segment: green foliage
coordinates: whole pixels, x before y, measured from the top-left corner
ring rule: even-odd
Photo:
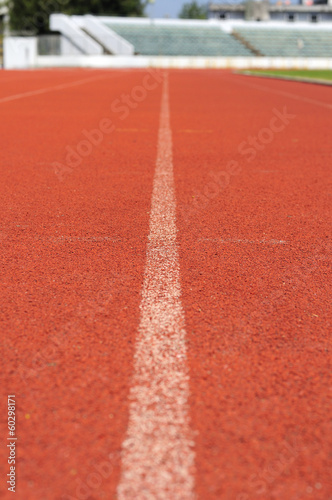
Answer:
[[[179,15],[180,18],[185,19],[206,19],[207,17],[207,6],[203,5],[198,5],[196,1],[192,1],[192,2],[184,4],[184,5]]]
[[[69,0],[66,12],[73,14],[81,15],[89,13],[96,14],[126,16],[143,16],[143,6],[141,1],[137,0],[85,0],[84,2],[81,0]]]
[[[10,0],[9,6],[10,12],[10,23],[12,31],[23,32],[27,32],[41,34],[49,32],[49,16],[53,13],[60,13],[82,15],[90,13],[97,15],[134,16],[143,16],[145,3],[140,0],[44,0]]]

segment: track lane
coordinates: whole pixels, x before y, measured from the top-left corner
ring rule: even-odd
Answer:
[[[146,72],[115,72],[109,78],[59,92],[4,105],[0,134],[6,146],[1,159],[2,241],[2,331],[7,332],[2,345],[3,357],[6,361],[2,374],[2,391],[16,391],[18,410],[18,491],[16,495],[19,500],[82,498],[86,493],[97,498],[111,498],[115,490],[119,474],[121,444],[127,428],[128,410],[127,398],[132,370],[133,347],[138,325],[140,294],[145,262],[153,174],[155,162],[161,88],[157,87],[122,121],[109,109],[114,99],[140,85]],[[105,135],[103,141],[70,172],[66,171],[61,183],[54,171],[53,162],[65,162],[67,145],[75,148],[85,138],[81,131],[96,129],[103,118],[115,119],[116,131]],[[5,450],[1,448],[1,465],[5,464]],[[10,497],[1,489],[2,499]]]
[[[170,80],[175,174],[177,192],[183,299],[186,315],[191,385],[191,412],[196,440],[198,498],[244,500],[261,498],[290,500],[312,498],[324,500],[332,494],[329,474],[331,429],[329,419],[331,403],[330,382],[330,289],[328,276],[331,259],[330,230],[330,198],[327,185],[331,178],[329,133],[332,117],[328,110],[235,83],[238,77],[216,72],[174,71]],[[267,144],[260,143],[251,162],[248,155],[239,153],[239,146],[270,126],[274,108],[282,112],[284,106],[294,118]],[[293,91],[293,84],[271,82],[271,88]],[[228,177],[221,173],[226,170],[233,172]],[[261,137],[270,138],[266,130]]]
[[[270,79],[268,86],[266,83],[267,79],[257,77],[238,74],[228,78],[231,81],[236,85],[243,85],[261,92],[275,93],[287,99],[302,101],[304,103],[311,104],[315,106],[324,107],[331,110],[332,108],[332,102],[330,88],[323,85],[311,84],[306,82],[288,81]],[[286,86],[281,84],[286,83]]]

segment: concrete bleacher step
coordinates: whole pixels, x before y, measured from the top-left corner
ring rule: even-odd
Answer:
[[[254,56],[262,57],[263,55],[263,53],[253,45],[242,35],[235,30],[233,30],[231,34],[234,38],[244,45],[247,49],[251,51]]]
[[[103,53],[105,55],[112,55],[113,53],[102,43],[85,28],[81,28],[84,33],[90,37],[97,43],[102,47]]]

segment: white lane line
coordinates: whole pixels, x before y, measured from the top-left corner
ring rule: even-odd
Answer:
[[[172,137],[170,121],[168,77],[166,74],[163,86],[157,158],[153,188],[149,235],[147,249],[147,259],[140,310],[141,314],[134,361],[134,373],[130,395],[130,409],[127,436],[122,446],[122,474],[118,488],[118,500],[191,500],[195,498],[194,489],[194,466],[195,458],[194,445],[189,423],[188,397],[189,393],[189,377],[187,363],[185,321],[182,307],[176,222],[176,205],[173,170]]]
[[[36,90],[23,93],[17,94],[0,99],[0,104],[20,99],[34,96],[44,94],[50,92],[61,90],[80,85],[93,81],[105,78],[107,75],[103,74],[98,76],[77,80],[76,81],[64,84],[60,84],[55,86]]]
[[[241,80],[237,79],[228,80],[233,81],[244,86],[259,90],[264,90],[264,91],[290,98],[300,101],[315,105],[329,109],[332,109],[332,104],[301,96],[287,92],[276,90],[272,88],[262,85],[251,84]],[[248,78],[254,78],[253,76],[245,75],[237,75],[242,76]]]
[[[235,243],[256,244],[260,244],[275,245],[279,244],[282,245],[287,244],[287,242],[283,240],[278,240],[274,239],[270,240],[259,240],[237,239],[233,239],[211,238],[201,238],[197,240],[200,241],[209,241],[223,243]]]

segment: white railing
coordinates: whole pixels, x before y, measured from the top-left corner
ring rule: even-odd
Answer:
[[[85,30],[106,49],[113,55],[120,55],[127,56],[134,55],[135,50],[133,45],[112,30],[108,28],[101,23],[97,17],[90,15],[85,15],[83,21]]]
[[[50,17],[50,29],[53,31],[59,31],[63,35],[77,48],[85,55],[99,55],[103,54],[103,47],[94,40],[78,27],[76,23],[70,18],[72,17],[62,14],[52,14]]]

